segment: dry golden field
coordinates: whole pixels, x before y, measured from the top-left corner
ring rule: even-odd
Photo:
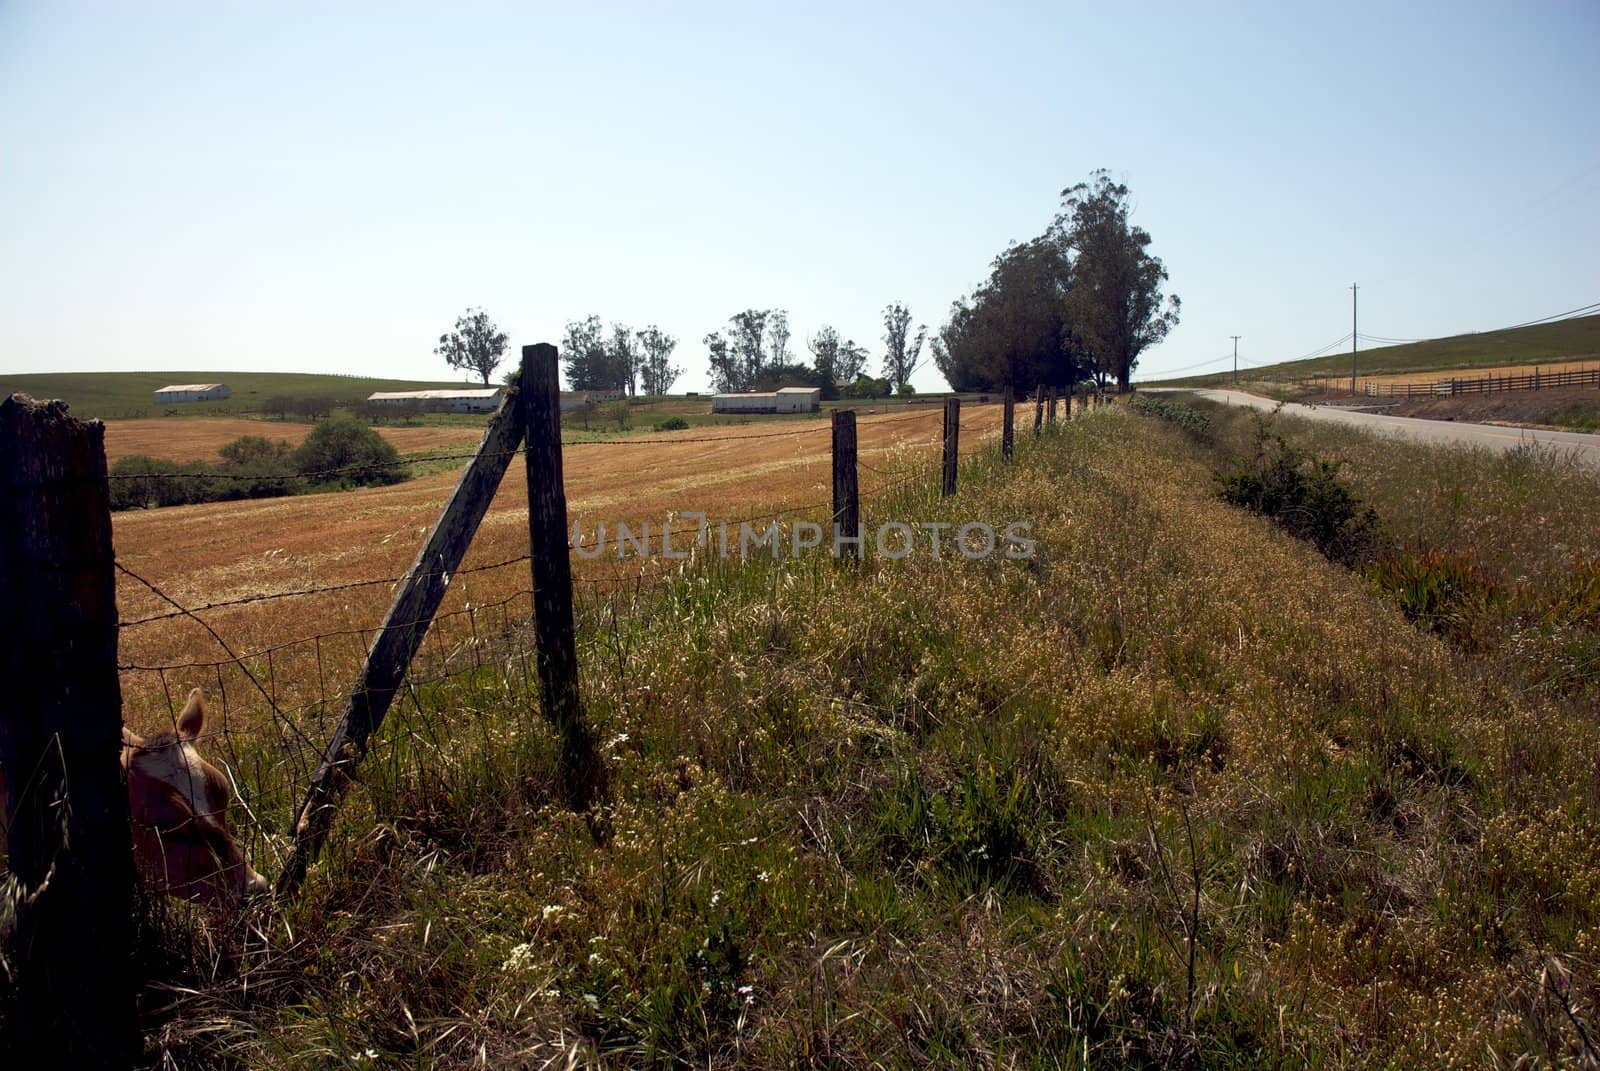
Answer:
[[[309,433],[314,425],[228,418],[195,418],[191,419],[143,419],[106,421],[106,452],[110,464],[128,455],[141,455],[177,461],[218,461],[221,446],[243,436],[260,436],[275,442],[283,439],[296,447]],[[464,426],[419,426],[415,427],[381,427],[376,430],[401,453],[475,443],[481,434],[479,430]]]
[[[1569,371],[1588,371],[1597,367],[1597,362],[1592,358],[1578,360],[1557,360],[1546,362],[1496,365],[1491,367],[1477,367],[1449,370],[1419,370],[1379,375],[1359,375],[1358,382],[1364,388],[1366,384],[1405,383],[1423,383],[1463,379],[1477,379],[1490,376],[1531,375],[1536,368],[1541,374]]]
[[[115,514],[114,539],[119,562],[187,608],[255,596],[397,578],[405,572],[459,476],[450,471],[391,486],[328,494],[204,504]],[[392,596],[392,583],[381,582],[308,596],[270,599],[201,613],[215,637],[191,617],[173,616],[137,625],[140,619],[173,612],[173,606],[124,573],[117,577],[124,667],[179,667],[164,670],[124,668],[125,718],[138,728],[154,728],[170,714],[169,699],[198,684],[218,697],[231,731],[258,720],[270,706],[255,684],[230,662],[239,655],[285,711],[343,694]],[[831,493],[829,420],[647,434],[639,438],[570,445],[563,451],[569,514],[591,542],[597,522],[650,522],[657,533],[670,513],[704,511],[713,522],[784,511],[826,513]],[[470,605],[487,609],[469,619],[459,612],[431,634],[427,649],[443,655],[459,633],[513,623],[527,611],[528,565],[522,560],[493,570],[480,567],[527,554],[525,474],[520,459],[515,460],[445,600],[445,615]],[[929,408],[859,418],[862,496],[917,475],[932,489],[936,483],[942,410]],[[617,560],[610,530],[604,557],[574,561],[579,599],[664,565]],[[992,447],[1000,422],[1000,405],[964,408],[962,455]],[[393,431],[456,434],[458,429],[422,428]],[[1032,416],[1019,407],[1019,430]]]

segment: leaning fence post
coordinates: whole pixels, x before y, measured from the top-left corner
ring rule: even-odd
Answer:
[[[1035,407],[1033,429],[1033,433],[1036,438],[1040,435],[1043,420],[1044,386],[1040,383],[1035,389]]]
[[[280,898],[296,892],[329,833],[334,814],[349,785],[352,774],[366,754],[370,738],[377,733],[459,565],[524,435],[521,410],[513,389],[489,423],[478,448],[398,590],[347,701],[345,710],[329,741],[293,819],[294,840],[275,889]]]
[[[856,414],[852,409],[834,409],[832,421],[833,531],[833,552],[836,557],[841,556],[845,547],[857,558],[861,555],[861,535],[857,457]]]
[[[1005,388],[1003,402],[1002,459],[1008,462],[1013,459],[1014,449],[1014,423],[1015,399],[1013,387],[1009,384]]]
[[[11,948],[18,1012],[3,1046],[18,1054],[16,1066],[130,1068],[139,1052],[133,931],[134,875],[127,795],[121,767],[121,700],[117,666],[117,615],[103,424],[70,418],[63,402],[36,403],[23,394],[0,401],[0,494],[6,504],[0,537],[0,670],[8,694],[0,709],[0,807],[7,812],[9,868],[18,885]]]
[[[534,591],[534,624],[537,667],[544,713],[554,724],[560,736],[562,785],[570,807],[582,811],[606,793],[606,772],[581,707],[561,444],[558,354],[555,345],[539,344],[522,347],[521,396],[526,443],[531,568]]]
[[[953,397],[946,400],[944,414],[943,437],[943,474],[941,495],[946,497],[955,494],[957,477],[960,399]]]

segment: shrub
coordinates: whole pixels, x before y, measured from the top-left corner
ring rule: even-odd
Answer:
[[[628,401],[620,400],[608,403],[602,408],[605,419],[615,422],[619,431],[627,428],[631,421],[631,413]]]
[[[1213,434],[1212,420],[1209,415],[1192,406],[1156,395],[1136,393],[1128,404],[1133,411],[1160,419],[1174,424],[1196,439],[1205,442],[1210,442]]]
[[[1311,542],[1329,559],[1351,566],[1367,559],[1374,550],[1379,525],[1375,512],[1361,503],[1353,491],[1339,477],[1334,463],[1308,456],[1272,429],[1271,418],[1257,417],[1253,455],[1235,466],[1231,472],[1215,472],[1222,500],[1271,518],[1291,534]]]
[[[238,466],[266,462],[272,462],[287,458],[292,449],[286,441],[280,440],[275,443],[262,436],[246,435],[232,441],[219,448],[219,453],[227,464]]]
[[[209,470],[203,462],[179,462],[142,455],[131,455],[120,459],[109,468],[111,509],[154,508],[208,501],[215,497],[215,481],[208,480]]]
[[[319,423],[292,455],[295,467],[301,476],[320,484],[330,483],[350,486],[391,484],[404,479],[405,473],[397,451],[372,428],[347,417],[334,417]]]
[[[690,427],[689,423],[682,416],[672,416],[656,423],[654,427],[656,431],[667,431],[684,430]]]

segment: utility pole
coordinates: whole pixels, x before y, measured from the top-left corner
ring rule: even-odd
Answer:
[[[1243,336],[1231,336],[1234,343],[1234,372],[1233,381],[1236,386],[1238,383],[1238,341]]]
[[[1353,283],[1351,287],[1352,293],[1352,365],[1351,386],[1352,396],[1357,393],[1357,352],[1358,342],[1357,311],[1357,298],[1358,286]]]

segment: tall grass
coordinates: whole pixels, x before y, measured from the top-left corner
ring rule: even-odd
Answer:
[[[698,563],[661,588],[592,598],[582,613],[583,692],[613,770],[610,806],[586,819],[559,806],[551,736],[535,711],[526,646],[517,634],[487,643],[473,670],[407,694],[346,808],[305,899],[180,971],[151,1056],[179,1066],[496,1066],[895,1067],[1571,1065],[1593,1057],[1600,936],[1600,737],[1584,651],[1595,629],[1593,574],[1564,572],[1595,545],[1594,480],[1546,456],[1443,455],[1290,425],[1292,441],[1337,465],[1400,545],[1469,556],[1495,582],[1550,590],[1548,633],[1526,641],[1520,617],[1472,653],[1412,619],[1379,584],[1214,495],[1217,450],[1245,446],[1249,430],[1213,413],[1219,446],[1134,414],[1110,412],[1019,443],[1016,464],[972,461],[950,501],[919,491],[868,504],[868,520],[1032,522],[1039,549],[1032,560],[939,558]],[[1524,641],[1539,667],[1505,675]],[[1546,661],[1573,644],[1572,669]],[[260,802],[282,823],[287,803]]]

